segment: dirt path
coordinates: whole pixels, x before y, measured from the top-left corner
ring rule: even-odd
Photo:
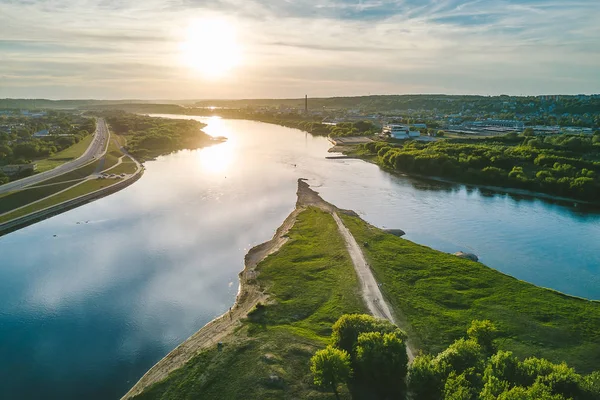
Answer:
[[[384,298],[360,247],[353,236],[338,215],[341,212],[347,214],[358,216],[352,211],[346,210],[342,210],[322,199],[316,191],[312,190],[306,182],[299,180],[298,199],[299,204],[315,206],[332,214],[340,233],[345,240],[347,249],[351,258],[360,282],[362,295],[367,306],[372,315],[381,318],[386,319],[402,328],[395,319],[391,309]],[[415,350],[407,342],[407,352],[410,362],[414,359]]]
[[[386,319],[397,325],[394,317],[388,305],[383,296],[360,247],[351,233],[339,217],[335,211],[332,214],[340,233],[346,242],[346,246],[353,263],[360,282],[362,295],[367,306],[372,315],[381,318]],[[407,353],[410,361],[414,360],[414,353],[407,344]]]

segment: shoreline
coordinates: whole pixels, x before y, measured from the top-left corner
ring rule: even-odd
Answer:
[[[53,217],[118,192],[132,185],[142,177],[145,169],[141,166],[137,172],[127,179],[109,186],[48,207],[10,220],[0,224],[0,237],[26,227]]]
[[[338,159],[355,159],[364,161],[376,165],[382,170],[393,175],[445,183],[480,189],[488,190],[499,194],[518,195],[541,200],[553,200],[558,202],[580,204],[596,208],[600,208],[600,202],[594,202],[572,198],[548,194],[547,193],[531,191],[526,189],[512,188],[509,187],[486,185],[462,182],[440,177],[409,173],[394,170],[381,166],[377,161],[365,157],[349,155],[343,158],[335,158]]]
[[[268,295],[261,291],[255,280],[257,273],[256,268],[258,264],[270,255],[278,251],[288,240],[287,233],[294,225],[297,215],[308,207],[319,202],[311,193],[308,185],[300,178],[297,193],[297,201],[294,209],[276,230],[274,236],[269,240],[250,249],[244,258],[244,268],[238,275],[239,281],[237,297],[230,309],[207,323],[151,367],[131,388],[120,400],[126,400],[141,394],[145,389],[165,379],[169,373],[183,366],[202,350],[226,340],[229,335],[241,324],[241,320],[260,302],[268,302]],[[335,207],[321,200],[325,204],[331,207]]]
[[[202,351],[219,343],[234,343],[236,338],[232,334],[241,326],[242,321],[253,308],[259,303],[269,303],[269,296],[260,289],[255,280],[258,274],[255,267],[270,255],[276,253],[288,240],[287,234],[296,222],[297,215],[309,207],[317,207],[332,214],[336,212],[360,218],[354,211],[341,209],[323,199],[301,177],[298,181],[297,200],[295,209],[289,214],[270,240],[251,248],[244,258],[245,268],[238,274],[239,280],[238,292],[235,301],[230,309],[207,323],[151,367],[131,388],[120,400],[130,399],[140,394],[153,385],[160,382],[168,377],[170,373],[182,367]],[[392,314],[399,319],[400,327],[408,332],[413,332],[408,319],[398,308],[392,308]],[[523,281],[534,287],[553,292],[558,295],[576,300],[596,303],[600,301],[571,295]],[[521,281],[517,278],[482,264],[486,268],[514,280]],[[416,336],[412,340],[413,345],[420,342]],[[387,295],[383,294],[385,301],[389,302]]]

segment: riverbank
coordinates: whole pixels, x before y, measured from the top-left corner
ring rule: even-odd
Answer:
[[[141,178],[144,169],[138,166],[138,170],[127,178],[118,182],[84,194],[77,195],[71,199],[70,197],[82,191],[85,192],[77,187],[71,187],[46,199],[51,199],[50,203],[43,200],[38,204],[43,204],[39,210],[23,210],[24,215],[18,216],[11,218],[5,222],[0,223],[0,237],[4,235],[68,211],[88,203],[102,198],[119,191],[131,185]],[[89,180],[83,183],[102,184],[107,181],[100,182]],[[58,204],[51,204],[53,202]]]
[[[377,156],[369,156],[356,153],[356,146],[344,146],[340,148],[333,147],[331,153],[338,152],[344,154],[346,159],[357,159],[374,164],[383,170],[389,173],[397,176],[410,177],[437,182],[459,185],[485,190],[501,194],[509,194],[564,203],[587,205],[596,208],[600,208],[600,202],[592,202],[568,197],[552,195],[541,192],[537,192],[524,189],[513,188],[501,186],[486,185],[467,183],[440,177],[411,173],[402,172],[386,167],[379,162]]]
[[[298,187],[296,208],[287,218],[271,240],[250,250],[245,259],[245,270],[239,275],[240,287],[235,304],[229,311],[212,321],[157,363],[122,399],[160,398],[163,394],[182,396],[192,395],[204,398],[232,398],[261,399],[271,395],[299,398],[331,398],[327,394],[319,392],[309,381],[308,360],[312,354],[327,343],[332,323],[344,313],[366,312],[366,308],[360,299],[359,283],[343,240],[331,213],[342,211],[322,199],[300,179]],[[226,373],[229,379],[222,379]]]
[[[252,249],[245,258],[246,267],[240,275],[240,291],[233,309],[207,325],[153,367],[124,398],[151,399],[200,397],[205,398],[331,398],[310,385],[308,361],[314,351],[325,346],[330,330],[326,323],[344,313],[370,311],[374,314],[399,322],[402,329],[407,330],[413,353],[416,347],[428,353],[436,353],[463,335],[472,319],[490,319],[499,327],[499,349],[512,351],[521,358],[533,356],[542,357],[558,363],[566,361],[579,372],[591,372],[600,353],[600,303],[572,297],[518,280],[478,263],[424,247],[385,232],[364,222],[353,212],[340,210],[323,200],[303,182],[299,181],[297,208],[285,221],[271,241]],[[373,271],[375,285],[383,291],[383,298],[371,304],[364,296],[365,280],[357,277],[348,258],[349,247],[335,227],[337,214],[355,241],[356,252],[364,254],[366,268]],[[338,269],[332,276],[326,276],[334,267]],[[343,393],[341,397],[350,398],[350,393]],[[356,303],[361,296],[365,301]]]

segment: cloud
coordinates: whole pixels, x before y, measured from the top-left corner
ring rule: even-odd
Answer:
[[[57,97],[80,92],[82,97],[104,96],[149,97],[293,97],[309,92],[337,95],[382,92],[408,93],[417,90],[428,92],[475,93],[550,93],[600,92],[600,81],[596,72],[600,66],[600,28],[595,17],[600,14],[600,3],[595,0],[476,0],[470,1],[448,0],[196,0],[144,1],[85,0],[81,2],[61,0],[26,1],[0,0],[0,83],[0,97],[22,94],[28,89],[31,96]],[[180,63],[179,43],[185,40],[186,26],[195,18],[221,18],[236,26],[244,52],[244,63],[231,78],[218,82],[205,82]],[[63,84],[68,85],[68,90],[56,90]],[[104,83],[101,92],[94,81]]]

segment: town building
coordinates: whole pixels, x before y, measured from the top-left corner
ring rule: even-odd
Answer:
[[[421,136],[421,131],[411,131],[409,126],[404,124],[388,124],[383,127],[382,135],[385,136],[396,139],[406,139],[417,138]]]
[[[33,134],[33,137],[39,138],[40,137],[44,137],[49,135],[49,131],[48,129],[44,129],[44,130],[39,131]]]

